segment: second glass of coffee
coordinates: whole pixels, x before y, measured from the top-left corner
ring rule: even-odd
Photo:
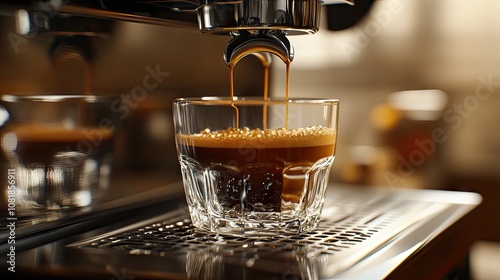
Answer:
[[[0,201],[16,201],[15,216],[30,223],[41,222],[62,217],[71,212],[94,205],[106,190],[109,184],[112,165],[115,130],[117,121],[111,105],[115,98],[107,96],[75,95],[3,95],[0,99],[0,160],[3,182],[9,186],[3,186]]]

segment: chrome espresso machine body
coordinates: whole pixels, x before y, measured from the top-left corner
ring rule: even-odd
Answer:
[[[312,34],[318,31],[320,20],[320,8],[322,4],[343,4],[354,5],[354,0],[241,0],[237,1],[227,0],[218,1],[214,0],[153,1],[145,0],[125,1],[121,0],[87,1],[53,1],[4,1],[2,9],[10,9],[16,17],[18,33],[28,36],[33,36],[39,33],[48,33],[59,35],[105,36],[110,30],[113,21],[125,21],[161,25],[177,28],[194,28],[198,26],[199,30],[204,33],[230,34],[233,38],[226,49],[225,54],[226,63],[228,63],[234,52],[241,51],[250,46],[261,44],[268,47],[271,51],[293,60],[293,48],[285,35]]]

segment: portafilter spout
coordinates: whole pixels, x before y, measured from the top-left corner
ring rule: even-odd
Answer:
[[[226,47],[224,54],[224,60],[226,64],[234,63],[251,52],[270,52],[281,58],[285,63],[294,60],[294,50],[286,36],[300,34],[312,34],[318,31],[320,19],[320,9],[324,1],[320,0],[202,0],[200,7],[197,11],[198,21],[200,31],[205,32],[224,34],[229,34],[233,37]],[[325,0],[330,4],[346,3],[353,4],[353,0]]]
[[[260,53],[271,53],[276,55],[281,58],[283,62],[292,61],[294,57],[294,48],[286,37],[284,32],[276,31],[265,34],[253,34],[246,32],[241,32],[237,34],[233,34],[233,38],[227,45],[224,52],[224,60],[227,65],[235,64],[246,55]]]

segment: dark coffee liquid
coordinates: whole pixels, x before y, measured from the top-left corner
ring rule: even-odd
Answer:
[[[6,143],[17,156],[19,161],[24,164],[35,163],[42,163],[46,165],[50,164],[53,160],[54,155],[61,152],[78,152],[93,158],[99,157],[112,150],[112,130],[108,129],[90,128],[80,128],[72,129],[59,126],[51,126],[29,125],[25,125],[11,126],[8,130],[3,132],[4,137],[4,141],[12,141],[12,143]],[[10,140],[5,140],[7,133],[11,133]]]
[[[335,131],[322,128],[323,133],[313,133],[304,137],[289,134],[258,139],[252,136],[244,137],[237,140],[222,136],[218,139],[209,135],[179,135],[178,140],[180,153],[197,161],[208,171],[215,185],[213,189],[220,205],[225,208],[239,211],[243,209],[258,212],[281,212],[284,203],[291,202],[298,203],[304,192],[304,186],[305,174],[310,167],[320,159],[333,156],[335,147]],[[223,135],[231,132],[212,132],[211,135]]]

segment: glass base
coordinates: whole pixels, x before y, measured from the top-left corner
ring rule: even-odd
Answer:
[[[284,191],[278,192],[270,192],[265,189],[250,193],[250,188],[246,188],[247,181],[230,180],[223,186],[232,186],[223,189],[227,191],[221,194],[220,187],[222,181],[219,176],[220,172],[216,173],[212,170],[204,168],[199,164],[188,158],[182,158],[181,166],[187,201],[193,225],[200,230],[219,234],[234,235],[238,236],[265,235],[301,234],[314,230],[318,225],[324,201],[330,167],[333,161],[333,156],[318,161],[301,176],[297,176],[299,184],[295,184],[296,188],[302,191],[296,197],[283,195]],[[266,203],[250,201],[250,194],[266,195]],[[279,212],[271,210],[278,208]]]
[[[319,213],[315,215],[311,215],[302,218],[268,219],[262,217],[262,213],[258,213],[257,218],[253,219],[246,218],[242,219],[225,219],[216,217],[208,218],[208,225],[211,228],[203,228],[201,229],[220,234],[238,236],[264,236],[287,235],[296,235],[308,232],[316,228],[319,222]],[[274,216],[278,217],[280,213],[267,213],[267,216]]]

